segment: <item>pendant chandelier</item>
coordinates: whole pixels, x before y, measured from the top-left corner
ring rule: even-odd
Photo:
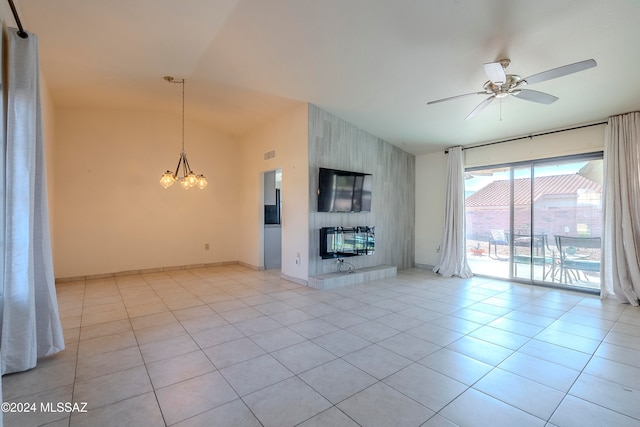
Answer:
[[[182,147],[178,163],[175,172],[168,170],[163,174],[160,180],[160,184],[165,188],[172,186],[175,182],[179,182],[183,189],[188,189],[195,186],[203,190],[207,185],[207,181],[203,174],[196,175],[191,169],[187,157],[185,150],[184,133],[184,124],[185,120],[184,107],[184,89],[185,79],[175,80],[174,77],[166,76],[163,78],[170,83],[182,84]]]

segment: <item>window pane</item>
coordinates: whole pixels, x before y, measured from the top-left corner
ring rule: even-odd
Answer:
[[[531,165],[513,167],[513,235],[512,244],[513,256],[512,260],[513,264],[513,277],[517,278],[530,280],[536,268],[535,260],[532,256],[537,256],[538,250],[538,246],[532,238],[533,234],[532,226],[531,207],[532,198],[531,193],[532,186],[531,181]]]
[[[465,174],[466,240],[469,267],[476,274],[508,279],[510,276],[509,266],[510,252],[509,246],[510,226],[510,168],[492,168],[481,170],[474,170]]]
[[[547,277],[547,281],[558,282],[564,285],[600,289],[600,240],[602,229],[602,191],[603,163],[602,159],[583,161],[570,161],[536,164],[534,168],[534,227],[537,233],[546,236],[548,252],[556,259],[556,268],[551,277]],[[562,235],[572,240],[565,239],[564,247],[560,248],[557,241]],[[599,238],[594,240],[580,238]]]

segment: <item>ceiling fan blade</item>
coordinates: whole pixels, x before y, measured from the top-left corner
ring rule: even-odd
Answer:
[[[561,77],[570,74],[582,71],[591,68],[596,67],[598,63],[593,59],[583,61],[563,66],[535,74],[524,79],[523,80],[528,84],[540,83],[544,81]]]
[[[483,91],[484,92],[476,92],[464,94],[446,98],[428,102],[427,105],[429,105],[442,102],[451,100],[455,99],[472,95],[485,94],[487,93]]]
[[[503,85],[506,81],[506,74],[504,68],[500,62],[494,62],[492,63],[485,63],[484,66],[485,71],[490,81],[497,85]]]
[[[483,110],[495,99],[495,95],[492,95],[483,101],[477,106],[475,108],[466,118],[466,120],[472,119],[473,118]]]
[[[548,105],[553,103],[559,99],[558,97],[545,93],[533,90],[527,89],[523,89],[518,91],[511,94],[518,98],[534,102]]]

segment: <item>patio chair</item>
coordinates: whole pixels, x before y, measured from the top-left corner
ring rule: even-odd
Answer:
[[[580,272],[595,272],[600,273],[601,267],[600,260],[592,260],[586,249],[601,249],[601,237],[582,237],[560,236],[555,236],[556,243],[560,256],[560,263],[561,281],[563,280],[567,283],[571,282],[572,275],[576,280],[580,280]],[[588,276],[584,274],[586,280],[588,281]]]
[[[533,267],[538,266],[542,266],[542,277],[544,281],[551,275],[551,280],[555,282],[555,271],[557,262],[556,255],[556,251],[550,248],[548,244],[548,239],[546,234],[532,235],[520,235],[514,234],[513,257],[514,269],[514,273],[517,277],[517,270],[518,264],[529,265]]]
[[[497,253],[497,245],[504,245],[509,246],[509,232],[505,232],[504,230],[491,230],[490,233],[488,242],[489,244],[489,249],[488,254],[489,258],[496,259],[501,259]],[[491,244],[494,248],[494,257],[491,256]]]

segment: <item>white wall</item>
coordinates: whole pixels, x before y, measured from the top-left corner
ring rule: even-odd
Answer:
[[[159,184],[160,175],[167,169],[174,170],[178,160],[181,142],[180,117],[156,113],[98,110],[76,110],[58,109],[56,114],[55,187],[56,206],[55,225],[55,276],[60,278],[120,272],[153,268],[233,261],[238,259],[238,227],[240,223],[237,215],[239,184],[236,178],[239,164],[239,149],[232,139],[198,123],[187,121],[185,125],[186,150],[193,170],[206,176],[209,184],[203,191],[196,188],[185,190],[177,185],[164,190]],[[212,247],[208,252],[203,248],[206,242]]]
[[[601,151],[604,149],[604,126],[601,125],[528,139],[465,150],[465,167],[478,167],[513,162]],[[434,266],[438,258],[435,247],[440,245],[444,224],[445,179],[446,167],[446,156],[442,151],[416,157],[416,265]]]
[[[600,151],[604,150],[604,125],[579,129],[528,139],[465,150],[465,168],[521,161],[570,155]]]
[[[306,282],[308,275],[308,122],[308,104],[300,104],[279,117],[239,138],[241,149],[240,159],[241,163],[240,176],[241,197],[238,215],[242,225],[238,231],[240,243],[238,260],[253,267],[264,268],[264,230],[263,225],[264,207],[264,187],[263,172],[282,169],[282,263],[281,272],[286,277]],[[275,149],[276,153],[274,158],[264,160],[264,153]],[[299,254],[300,264],[295,263]]]
[[[415,204],[416,208],[415,219],[416,236],[415,241],[415,265],[422,265],[431,266],[435,265],[438,258],[436,247],[440,245],[443,231],[446,171],[446,155],[442,152],[416,156],[416,189]]]

